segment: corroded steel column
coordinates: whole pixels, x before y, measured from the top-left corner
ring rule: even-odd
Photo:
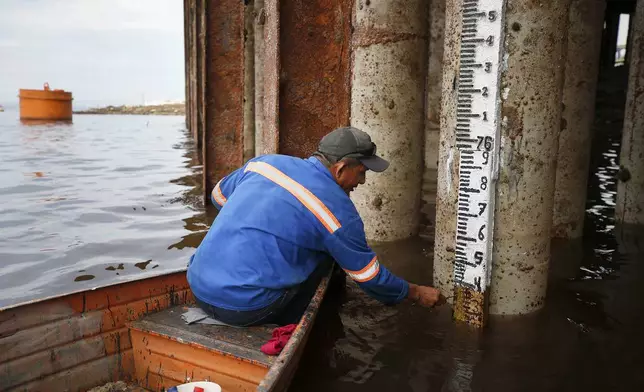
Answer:
[[[255,48],[254,17],[255,13],[254,6],[254,0],[249,0],[245,2],[244,17],[244,93],[243,101],[244,105],[243,157],[244,163],[255,156],[255,60]]]
[[[644,2],[640,0],[637,4],[633,24],[632,45],[629,68],[628,88],[620,157],[620,171],[616,204],[616,221],[622,224],[635,224],[640,225],[644,224]]]
[[[279,102],[280,60],[280,0],[264,0],[264,12],[260,13],[258,23],[261,23],[263,27],[263,49],[260,54],[262,58],[262,63],[256,65],[261,68],[262,75],[261,82],[263,86],[263,97],[262,110],[263,114],[261,118],[261,131],[256,138],[256,145],[261,148],[255,152],[259,155],[266,154],[273,154],[278,152],[279,138]]]
[[[445,20],[445,0],[429,0],[429,8],[428,66],[425,105],[424,167],[421,198],[421,223],[419,235],[425,238],[433,240],[435,228],[436,210],[436,195],[439,141],[441,89]]]
[[[204,192],[207,200],[215,183],[224,176],[243,165],[244,95],[244,2],[237,0],[227,0],[211,1],[201,0],[204,12],[202,37],[203,49],[203,67],[205,78],[202,84],[204,101],[203,122]]]
[[[183,0],[183,7],[184,19],[183,23],[184,31],[184,73],[185,93],[184,97],[185,105],[185,123],[188,130],[190,131],[190,86],[189,80],[190,78],[190,43],[191,39],[190,34],[190,17],[189,19],[190,11],[190,0]]]
[[[424,100],[427,65],[427,2],[423,0],[385,0],[379,1],[357,0],[354,20],[353,49],[354,58],[351,97],[351,125],[368,132],[378,147],[378,153],[391,162],[391,166],[387,172],[369,175],[366,184],[355,191],[354,201],[364,221],[368,239],[386,241],[400,239],[417,234],[419,225],[420,189],[423,171],[422,154],[424,119]]]
[[[264,57],[265,53],[264,32],[264,28],[266,16],[265,11],[265,0],[254,0],[254,13],[255,17],[254,26],[254,87],[255,111],[254,110],[255,137],[255,146],[254,151],[256,156],[264,153],[263,142],[263,138],[264,130],[263,126],[264,120]]]
[[[501,76],[501,115],[499,175],[496,186],[494,235],[493,240],[493,264],[489,299],[490,313],[503,314],[520,314],[530,312],[544,306],[549,261],[558,135],[560,127],[569,0],[564,0],[541,3],[528,0],[508,0],[506,4],[503,66]],[[447,2],[441,128],[434,277],[434,282],[448,297],[453,291],[457,194],[458,184],[458,151],[455,147],[455,128],[457,85],[459,62],[462,0]],[[478,309],[469,309],[468,313],[484,313],[481,303],[462,303]]]
[[[595,115],[595,98],[599,66],[605,2],[604,0],[572,0],[569,17],[569,28],[567,44],[567,54],[562,116],[558,155],[553,216],[553,236],[560,238],[578,238],[582,237],[586,202],[586,192],[589,166],[593,124]]]
[[[206,99],[207,67],[206,60],[208,24],[208,17],[207,0],[196,0],[196,8],[197,12],[196,19],[196,99],[196,134],[199,141],[198,146],[204,157],[204,166],[207,152],[205,148],[206,110]]]
[[[279,152],[283,154],[306,157],[316,150],[319,140],[333,128],[349,125],[350,95],[350,59],[351,13],[354,0],[318,0],[314,1],[298,0],[286,0],[280,2],[280,81],[279,104],[280,117],[279,122]]]
[[[197,40],[198,34],[197,11],[197,0],[188,0],[188,16],[189,24],[188,28],[189,38],[189,52],[188,65],[189,73],[187,83],[189,86],[189,95],[186,99],[190,104],[188,110],[188,116],[189,128],[198,151],[202,143],[201,136],[198,131],[198,112],[199,108],[197,100],[198,95],[197,70],[197,58],[199,50]]]

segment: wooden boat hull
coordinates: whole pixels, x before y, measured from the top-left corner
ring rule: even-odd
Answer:
[[[128,325],[152,314],[194,303],[194,299],[187,283],[184,271],[69,294],[0,309],[0,391],[82,391],[110,382],[121,380],[132,382],[138,379],[132,342],[137,336],[137,332],[130,329]],[[287,388],[293,376],[329,282],[329,277],[324,277],[311,302],[283,352],[260,371],[244,366],[238,367],[230,377],[242,380],[245,372],[253,371],[251,383],[244,383],[243,388],[230,390],[282,391]],[[177,371],[187,379],[198,380],[198,372],[194,372],[194,364],[185,361]],[[234,354],[226,352],[224,343],[218,355],[240,362]],[[167,357],[172,358],[177,347],[165,345]],[[215,363],[218,357],[211,353],[210,362]]]
[[[188,303],[194,300],[188,286],[184,272],[169,274],[75,293],[0,309],[0,391],[82,391],[107,382],[119,380],[131,381],[134,368],[130,338],[126,323],[139,318],[146,314],[180,304]]]

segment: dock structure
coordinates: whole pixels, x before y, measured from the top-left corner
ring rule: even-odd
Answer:
[[[368,183],[353,196],[370,240],[387,241],[418,235],[434,242],[434,284],[453,300],[456,318],[483,326],[486,314],[528,314],[545,305],[551,238],[577,239],[582,237],[598,72],[621,65],[629,68],[628,99],[621,152],[617,221],[626,224],[644,224],[644,149],[641,59],[644,9],[634,1],[564,0],[537,3],[524,0],[343,0],[335,1],[267,0],[225,1],[184,0],[187,112],[186,122],[203,155],[206,198],[219,179],[255,155],[278,153],[304,157],[313,153],[320,138],[335,127],[350,125],[369,131],[383,156],[391,161],[390,171],[369,177]],[[625,15],[631,17],[626,46],[617,43]],[[616,53],[625,48],[627,53],[616,60]]]

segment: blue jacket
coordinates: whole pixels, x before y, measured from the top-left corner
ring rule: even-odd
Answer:
[[[363,223],[352,201],[335,181],[327,168],[316,158],[302,159],[280,155],[268,155],[255,158],[220,181],[214,188],[211,198],[220,211],[213,225],[194,255],[188,268],[188,281],[195,296],[201,300],[214,306],[232,310],[254,310],[266,307],[282,295],[285,289],[303,282],[313,271],[319,262],[330,255],[368,294],[387,304],[398,303],[408,296],[408,283],[391,273],[382,265],[366,241]]]

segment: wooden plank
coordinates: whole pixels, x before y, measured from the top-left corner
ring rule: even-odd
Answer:
[[[109,355],[117,354],[132,348],[127,328],[122,328],[118,330],[103,334],[87,339],[75,341],[70,344],[44,351],[40,351],[32,355],[0,364],[0,390],[8,389],[36,379],[48,376],[100,358]]]
[[[148,372],[144,380],[138,382],[142,387],[149,391],[158,392],[164,392],[171,387],[183,383],[183,381],[164,377],[157,374],[153,372]]]
[[[54,321],[66,318],[75,313],[86,312],[93,310],[98,310],[144,298],[148,298],[160,295],[172,294],[169,299],[178,303],[189,302],[189,299],[179,298],[177,292],[189,289],[185,272],[176,273],[122,283],[85,291],[37,301],[0,310],[0,339],[21,330]]]
[[[162,310],[170,306],[195,301],[188,287],[184,272],[171,274],[133,281],[29,303],[0,310],[0,391],[8,388],[55,391],[75,390],[76,386],[67,386],[64,380],[73,380],[69,374],[77,374],[78,369],[90,369],[82,375],[82,385],[94,386],[132,376],[134,371],[131,354],[127,354],[131,346],[125,323],[137,319],[150,312]],[[100,369],[103,363],[110,364],[115,361],[118,366],[110,365],[111,373]],[[44,384],[42,380],[54,380],[52,385]],[[113,358],[108,360],[101,362],[104,358]],[[106,374],[115,378],[105,378]]]
[[[234,391],[253,392],[257,389],[258,382],[252,382],[215,371],[217,370],[207,369],[190,363],[153,352],[151,352],[146,357],[143,364],[148,369],[148,373],[158,376],[165,381],[172,380],[181,383],[193,381],[211,381],[220,385],[224,391]],[[138,367],[140,363],[138,360],[136,366]],[[151,378],[147,375],[147,380]]]
[[[234,356],[230,354],[221,353],[187,342],[181,343],[156,335],[132,329],[131,333],[133,346],[137,365],[137,379],[142,380],[144,370],[139,368],[138,364],[144,362],[151,353],[169,356],[190,365],[240,379],[257,385],[263,378],[268,371],[267,367],[255,362],[251,362]]]
[[[160,312],[148,315],[140,321],[147,323],[149,330],[162,333],[160,329],[155,329],[155,326],[171,327],[175,329],[168,333],[174,333],[173,338],[181,338],[186,341],[190,340],[193,335],[198,335],[199,340],[195,342],[210,348],[216,348],[217,342],[223,342],[228,343],[245,348],[260,355],[259,360],[269,366],[272,362],[272,357],[260,353],[260,347],[272,337],[272,328],[265,326],[258,326],[242,328],[235,328],[220,326],[207,325],[198,323],[187,325],[181,317],[181,314],[185,311],[184,307],[173,307]]]
[[[52,392],[56,391],[75,392],[81,392],[106,383],[111,381],[120,380],[129,381],[128,375],[133,374],[134,364],[131,350],[127,350],[119,355],[111,355],[59,373],[7,390],[7,392],[24,392],[43,391]]]
[[[124,327],[126,322],[133,321],[150,312],[164,309],[175,303],[167,294],[139,300],[99,311],[82,314],[78,313],[72,317],[41,325],[33,328],[25,329],[0,339],[0,363],[66,344],[75,340],[79,340],[105,332]],[[189,298],[185,291],[178,294],[183,298]]]

